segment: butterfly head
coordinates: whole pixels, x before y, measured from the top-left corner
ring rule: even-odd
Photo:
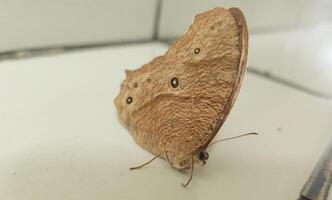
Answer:
[[[196,152],[195,157],[195,161],[201,165],[202,166],[204,166],[209,157],[209,155],[205,149],[200,149]]]

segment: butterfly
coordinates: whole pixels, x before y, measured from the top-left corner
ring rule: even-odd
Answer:
[[[130,169],[137,169],[151,162],[158,157],[166,159],[172,167],[180,170],[191,169],[191,177],[183,186],[187,186],[191,180],[195,163],[205,165],[209,155],[206,150],[228,116],[239,92],[247,64],[248,44],[248,34],[246,22],[243,13],[237,8],[224,9],[220,7],[197,15],[193,23],[184,35],[177,38],[164,55],[159,56],[136,70],[126,70],[126,78],[121,84],[120,94],[115,98],[115,104],[120,122],[127,128],[138,145],[155,155],[153,159],[142,165]]]

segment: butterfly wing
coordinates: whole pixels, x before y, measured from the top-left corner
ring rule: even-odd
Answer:
[[[241,11],[235,8],[228,9],[217,8],[210,11],[197,15],[193,23],[185,34],[177,39],[165,54],[154,59],[140,68],[132,71],[127,71],[127,76],[121,85],[121,91],[115,101],[120,121],[127,127],[137,143],[142,147],[155,154],[164,157],[166,151],[174,167],[180,169],[189,168],[193,153],[199,148],[208,145],[217,133],[229,113],[239,91],[245,69],[248,47],[248,37],[246,24]],[[179,82],[174,88],[171,83],[175,77]]]
[[[233,81],[232,91],[227,100],[227,102],[224,107],[221,111],[220,114],[217,119],[218,119],[216,125],[212,131],[212,133],[209,137],[209,139],[205,142],[205,146],[207,146],[213,139],[223,124],[230,112],[238,95],[242,82],[245,72],[247,64],[248,46],[248,33],[247,26],[243,13],[237,8],[230,8],[229,11],[232,15],[235,21],[235,22],[239,36],[238,37],[239,41],[238,46],[240,53],[240,59],[238,65],[234,66],[236,69],[236,74],[234,82]]]
[[[238,8],[223,9],[225,8],[216,8],[213,10],[197,15],[194,22],[190,27],[186,34],[175,41],[166,54],[166,57],[173,57],[191,68],[196,75],[195,87],[192,88],[191,95],[196,98],[202,103],[196,105],[202,115],[202,119],[209,115],[207,129],[201,133],[204,139],[203,146],[207,146],[218,132],[228,115],[235,101],[239,91],[245,71],[247,62],[248,46],[248,34],[246,22],[244,16]],[[205,112],[209,109],[209,113]]]

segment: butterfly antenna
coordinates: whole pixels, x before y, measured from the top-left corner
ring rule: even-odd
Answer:
[[[192,156],[191,170],[190,178],[188,180],[185,184],[183,183],[181,183],[182,187],[184,187],[188,186],[191,181],[193,176],[194,163],[194,159]]]
[[[249,133],[233,137],[223,139],[215,141],[209,144],[208,147],[210,147],[215,144],[222,141],[230,140],[246,136],[253,135],[258,135],[258,133],[257,133],[251,132],[253,133]]]
[[[133,170],[141,168],[145,166],[153,161],[157,158],[160,157],[161,154],[160,154],[158,155],[157,155],[150,160],[138,166],[129,168],[131,170]]]

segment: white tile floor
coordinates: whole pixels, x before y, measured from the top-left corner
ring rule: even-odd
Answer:
[[[152,157],[135,144],[126,129],[121,126],[117,120],[113,100],[119,91],[120,82],[124,77],[124,69],[137,67],[165,51],[167,47],[163,44],[154,43],[150,44],[117,47],[70,53],[62,55],[36,58],[18,61],[0,62],[0,199],[8,200],[17,199],[31,200],[86,199],[162,199],[274,199],[283,200],[296,199],[301,189],[331,137],[332,102],[294,89],[251,73],[247,73],[237,103],[217,138],[227,137],[253,131],[259,132],[260,136],[225,142],[211,149],[208,164],[204,167],[196,167],[194,179],[188,188],[184,189],[179,184],[189,178],[187,174],[180,173],[169,167],[166,162],[159,160],[147,167],[137,171],[129,171],[128,168]]]

